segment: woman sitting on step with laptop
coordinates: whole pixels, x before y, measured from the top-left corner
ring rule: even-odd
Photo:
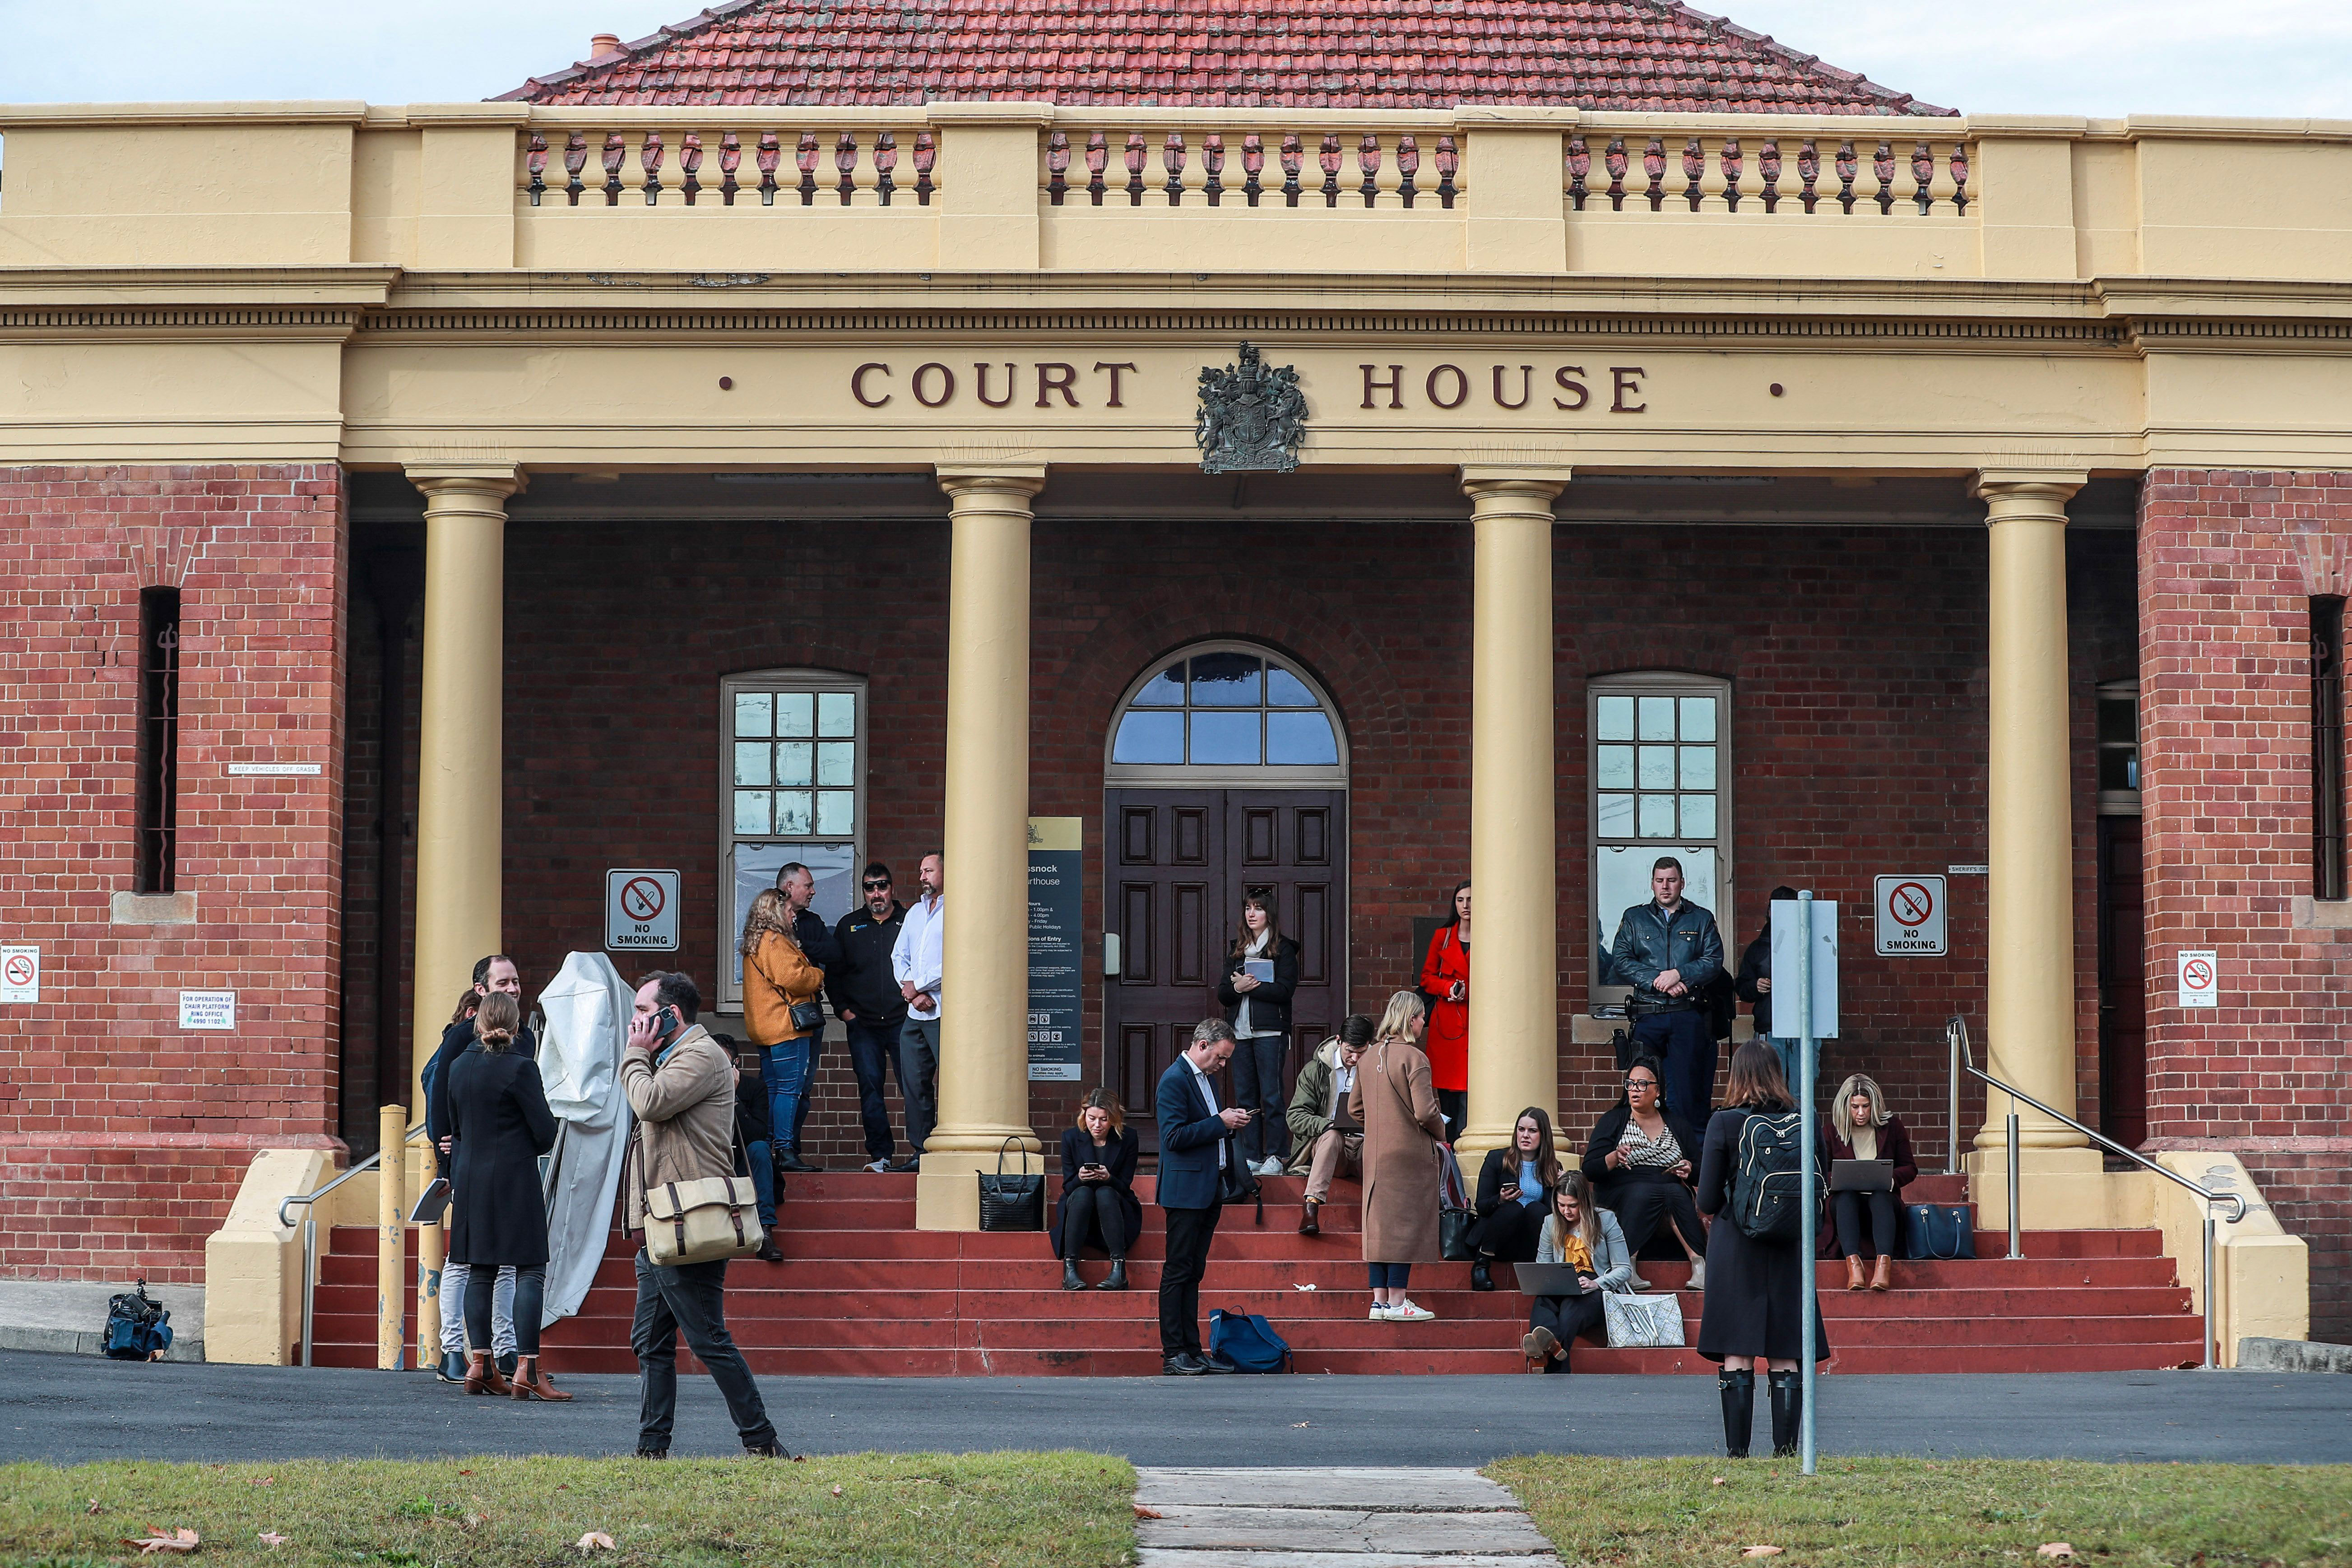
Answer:
[[[1858,1072],[1843,1079],[1827,1118],[1821,1123],[1823,1167],[1830,1174],[1838,1247],[1847,1264],[1847,1289],[1885,1291],[1892,1288],[1892,1259],[1900,1237],[1901,1190],[1917,1177],[1917,1170],[1907,1132],[1899,1119],[1886,1110],[1882,1091],[1874,1079]],[[1874,1268],[1865,1281],[1864,1263],[1866,1217]]]
[[[1521,1343],[1530,1370],[1559,1374],[1570,1372],[1569,1342],[1604,1323],[1603,1292],[1632,1290],[1633,1259],[1615,1215],[1594,1205],[1591,1183],[1580,1170],[1566,1173],[1552,1194],[1551,1211],[1542,1228],[1533,1271],[1522,1265],[1523,1282],[1534,1287],[1540,1272],[1552,1271],[1561,1293],[1540,1293],[1541,1286],[1530,1289],[1529,1327]]]

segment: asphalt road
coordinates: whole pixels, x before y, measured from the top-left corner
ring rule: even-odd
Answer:
[[[1649,1457],[1720,1451],[1715,1381],[1705,1377],[1282,1377],[1170,1379],[763,1379],[762,1391],[788,1446],[819,1452],[1073,1447],[1123,1454],[1139,1464],[1465,1466],[1527,1450]],[[215,1460],[628,1452],[634,1447],[636,1393],[633,1377],[577,1375],[561,1380],[579,1398],[565,1406],[470,1397],[422,1373],[109,1362],[90,1357],[0,1352],[0,1459],[68,1463],[121,1458]],[[2173,1461],[2352,1462],[2352,1378],[2338,1373],[2161,1373],[1823,1378],[1819,1436],[1822,1452]],[[683,1378],[676,1452],[719,1455],[736,1449],[723,1405],[708,1378]],[[1757,1442],[1769,1447],[1769,1416],[1758,1400]]]

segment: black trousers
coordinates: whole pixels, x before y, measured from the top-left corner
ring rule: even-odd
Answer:
[[[1166,1252],[1159,1290],[1159,1305],[1162,1356],[1202,1353],[1200,1333],[1200,1289],[1211,1245],[1221,1214],[1221,1205],[1201,1209],[1166,1209]]]
[[[1572,1341],[1580,1334],[1590,1333],[1600,1328],[1605,1321],[1601,1291],[1596,1290],[1574,1296],[1533,1298],[1529,1313],[1529,1329],[1543,1328],[1551,1331],[1567,1354],[1546,1364],[1547,1373],[1569,1373]]]
[[[1693,1125],[1704,1128],[1709,1118],[1717,1068],[1717,1048],[1707,1013],[1696,1008],[1645,1016],[1636,1020],[1631,1035],[1636,1047],[1648,1047],[1664,1065],[1666,1103]]]
[[[1433,1092],[1442,1114],[1446,1118],[1446,1142],[1450,1146],[1455,1143],[1464,1130],[1466,1115],[1467,1091],[1436,1089]]]
[[[1106,1183],[1074,1186],[1062,1199],[1060,1215],[1064,1258],[1075,1258],[1083,1247],[1096,1246],[1114,1257],[1125,1257],[1131,1238],[1127,1234],[1127,1216],[1115,1186]]]
[[[1542,1205],[1528,1206],[1515,1201],[1506,1201],[1486,1216],[1473,1223],[1468,1238],[1473,1248],[1503,1262],[1532,1262],[1538,1251],[1543,1220]]]
[[[1244,1156],[1255,1163],[1271,1156],[1287,1163],[1289,1152],[1284,1080],[1288,1038],[1280,1035],[1258,1035],[1238,1041],[1231,1064],[1235,1104],[1255,1113],[1234,1142]]]
[[[1894,1256],[1898,1235],[1898,1212],[1893,1192],[1844,1192],[1833,1194],[1837,1236],[1842,1255],[1849,1258]],[[1866,1211],[1873,1246],[1865,1249],[1864,1225]],[[521,1319],[519,1298],[517,1319],[519,1331]]]
[[[1639,1258],[1643,1247],[1672,1219],[1690,1247],[1704,1255],[1706,1237],[1690,1190],[1676,1179],[1625,1179],[1617,1185],[1614,1210],[1625,1238],[1629,1257]]]
[[[723,1303],[726,1260],[662,1268],[652,1265],[642,1248],[634,1260],[638,1289],[631,1341],[640,1366],[642,1400],[639,1448],[667,1452],[671,1444],[677,1390],[676,1343],[678,1333],[709,1370],[723,1396],[746,1449],[779,1444],[749,1367],[726,1328]]]
[[[512,1319],[517,1354],[530,1356],[538,1355],[547,1266],[541,1265],[516,1268]],[[462,1305],[468,1346],[487,1349],[493,1344],[493,1297],[499,1269],[495,1265],[473,1268],[468,1274]]]

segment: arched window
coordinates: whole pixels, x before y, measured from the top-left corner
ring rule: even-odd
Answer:
[[[1236,641],[1198,644],[1161,661],[1129,689],[1110,731],[1106,773],[1116,784],[1344,784],[1348,752],[1344,731],[1324,691],[1296,663],[1265,649]]]

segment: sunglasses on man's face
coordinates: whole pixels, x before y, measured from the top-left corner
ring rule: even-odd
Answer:
[[[886,879],[882,881],[866,881],[862,884],[864,890],[887,890],[893,884]]]

